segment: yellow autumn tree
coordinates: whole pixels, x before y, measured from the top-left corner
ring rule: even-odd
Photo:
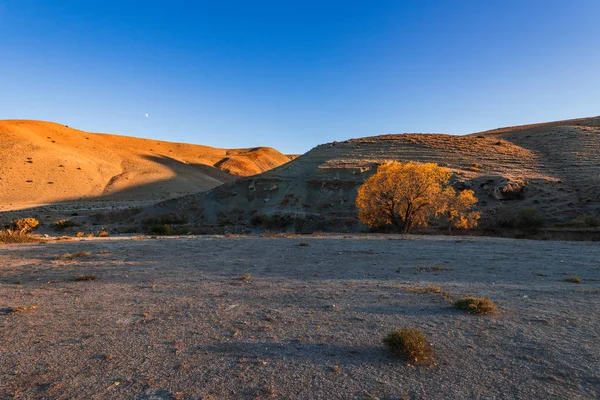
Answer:
[[[480,213],[472,211],[471,210],[478,201],[472,190],[464,190],[456,195],[450,196],[447,209],[447,217],[449,224],[449,230],[453,227],[461,229],[467,229],[476,227],[480,218]]]
[[[464,228],[474,227],[479,216],[469,212],[477,200],[472,191],[464,191],[458,194],[449,184],[451,173],[447,168],[441,167],[434,163],[402,162],[390,162],[379,167],[378,171],[368,179],[364,183],[359,189],[356,204],[359,211],[359,218],[362,222],[371,227],[377,227],[390,226],[397,231],[408,234],[415,227],[426,227],[431,219],[445,215],[453,226]]]

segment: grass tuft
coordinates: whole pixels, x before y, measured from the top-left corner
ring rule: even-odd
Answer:
[[[72,227],[78,226],[79,225],[75,222],[69,219],[63,219],[59,220],[54,223],[54,227],[59,230],[63,230],[67,228]]]
[[[98,237],[109,237],[110,234],[109,233],[107,229],[103,227],[97,234]]]
[[[421,330],[413,328],[402,328],[391,331],[384,337],[383,342],[391,351],[395,355],[406,359],[412,363],[430,363],[433,359],[433,348],[428,342],[424,334]]]
[[[416,266],[415,269],[418,272],[434,272],[449,271],[453,270],[453,268],[442,266],[437,265],[435,266]]]
[[[481,315],[496,313],[496,307],[492,300],[488,298],[464,297],[454,302],[454,306],[458,309],[466,311],[473,314],[483,314]]]
[[[441,287],[437,286],[429,286],[423,287],[413,286],[409,286],[407,287],[401,287],[402,290],[408,291],[414,293],[442,293]]]
[[[64,259],[69,259],[69,260],[77,258],[82,258],[91,257],[93,254],[89,251],[76,251],[78,252],[70,253],[65,253],[58,257]]]
[[[77,275],[73,277],[72,280],[77,282],[82,281],[94,281],[98,279],[99,278],[95,275]]]
[[[17,306],[11,307],[9,308],[9,312],[14,313],[22,313],[35,310],[37,307],[36,305],[33,305],[29,306]]]
[[[572,276],[565,278],[565,281],[573,283],[577,283],[578,284],[582,283],[582,279],[580,277],[576,276]]]
[[[9,229],[2,229],[0,232],[0,244],[7,244],[30,243],[38,243],[42,241],[38,238],[33,236],[23,231],[16,231]]]

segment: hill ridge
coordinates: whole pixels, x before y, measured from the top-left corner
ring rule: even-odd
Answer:
[[[206,146],[102,133],[87,132],[54,122],[30,120],[0,120],[0,206],[6,207],[49,203],[84,198],[105,197],[128,200],[159,200],[207,190],[242,176],[248,176],[260,173],[289,161],[289,157],[270,147],[260,147],[233,149],[223,149]],[[134,191],[134,187],[139,187],[139,194]]]

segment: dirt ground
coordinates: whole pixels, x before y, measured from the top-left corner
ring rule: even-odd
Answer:
[[[600,244],[589,242],[555,242],[486,238],[355,235],[318,237],[308,236],[285,238],[233,237],[98,238],[29,245],[0,245],[0,398],[47,399],[235,399],[244,398],[329,399],[595,399],[600,397]],[[435,365],[414,366],[392,356],[382,345],[382,338],[390,329],[412,327],[423,329],[435,350]],[[490,297],[500,309],[492,316],[474,316],[455,309],[438,293],[416,293],[410,289],[437,285],[454,299],[467,295]],[[94,275],[96,280],[74,281],[76,275]],[[564,281],[573,274],[582,278],[581,284]],[[11,307],[38,306],[34,309],[13,312]]]

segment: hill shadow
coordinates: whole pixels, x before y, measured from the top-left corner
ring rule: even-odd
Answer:
[[[82,197],[77,196],[69,197],[39,206],[35,206],[13,210],[0,211],[0,225],[6,223],[14,218],[25,216],[64,211],[97,212],[103,210],[123,209],[154,204],[162,201],[187,195],[206,191],[225,183],[232,182],[240,178],[209,165],[196,163],[186,163],[167,156],[144,156],[144,159],[168,168],[174,174],[171,178],[133,186],[96,196]],[[106,185],[108,189],[110,184],[118,179],[116,175]]]

